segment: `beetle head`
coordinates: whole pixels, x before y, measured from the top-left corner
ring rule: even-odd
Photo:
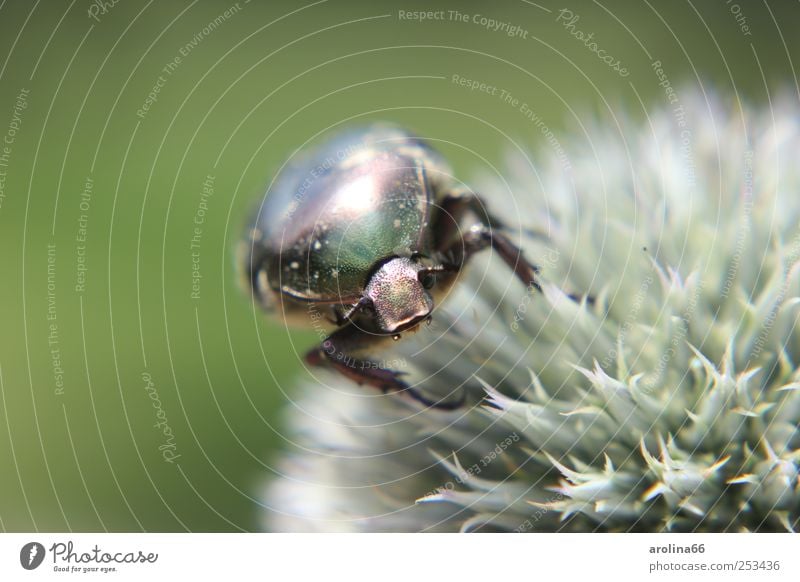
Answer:
[[[375,312],[376,322],[381,330],[387,333],[397,333],[414,327],[429,316],[433,308],[433,300],[419,278],[425,278],[426,267],[408,258],[396,257],[382,264],[372,276],[365,290],[365,295],[371,302]]]

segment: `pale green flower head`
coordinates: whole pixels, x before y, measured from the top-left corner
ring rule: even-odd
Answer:
[[[469,391],[468,405],[452,412],[426,408],[402,395],[384,395],[323,371],[313,370],[318,382],[301,386],[288,410],[289,447],[266,491],[266,528],[279,531],[684,531],[797,530],[800,518],[800,371],[800,129],[795,107],[787,100],[758,108],[743,108],[739,100],[721,101],[688,91],[679,92],[680,104],[637,121],[617,120],[612,127],[579,128],[546,141],[530,156],[516,148],[499,175],[479,178],[471,184],[505,221],[531,261],[541,266],[542,293],[523,287],[498,257],[487,250],[474,259],[449,298],[435,308],[434,324],[380,356],[399,365],[424,393],[444,399]]]

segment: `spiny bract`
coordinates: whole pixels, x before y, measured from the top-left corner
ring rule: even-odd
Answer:
[[[572,137],[555,136],[538,156],[511,154],[503,176],[485,177],[474,183],[492,209],[514,225],[529,258],[542,267],[543,294],[523,288],[497,257],[485,251],[435,314],[435,323],[387,355],[427,392],[441,396],[469,389],[474,405],[452,413],[426,409],[398,395],[382,395],[326,374],[303,386],[289,412],[290,444],[266,493],[266,527],[273,530],[376,531],[663,531],[796,530],[799,518],[800,328],[800,130],[795,106],[788,98],[768,108],[742,108],[738,99],[724,102],[685,90],[673,108],[605,129],[598,124]]]

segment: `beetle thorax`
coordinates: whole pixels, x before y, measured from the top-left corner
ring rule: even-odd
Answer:
[[[376,317],[376,322],[381,330],[387,333],[395,333],[412,328],[429,316],[433,308],[433,301],[429,294],[419,281],[419,272],[424,267],[408,258],[396,257],[386,262],[374,273],[366,287],[365,294],[372,302]]]

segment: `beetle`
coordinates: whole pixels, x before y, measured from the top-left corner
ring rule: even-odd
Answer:
[[[480,196],[457,184],[445,159],[422,139],[401,128],[386,124],[374,124],[347,131],[304,153],[278,173],[247,231],[239,259],[245,285],[264,310],[282,313],[286,321],[317,326],[324,321],[333,331],[304,358],[309,365],[327,366],[358,383],[370,385],[387,392],[403,391],[427,406],[452,410],[464,402],[432,401],[401,379],[402,372],[383,368],[370,357],[378,347],[430,322],[436,303],[442,299],[472,255],[490,246],[525,285],[542,291],[536,279],[537,269],[503,231],[503,224],[488,212]]]

